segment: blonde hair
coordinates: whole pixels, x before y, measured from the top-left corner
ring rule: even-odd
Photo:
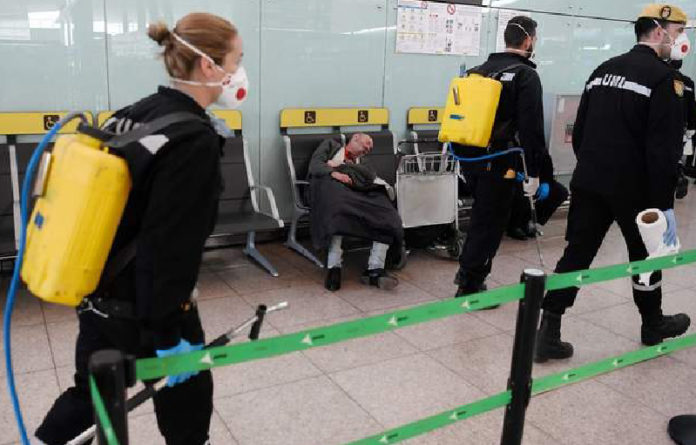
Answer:
[[[197,61],[200,56],[173,37],[172,32],[177,34],[181,38],[212,58],[218,65],[222,65],[225,55],[232,51],[233,47],[231,42],[238,34],[237,28],[227,20],[218,16],[207,13],[190,13],[178,21],[175,27],[171,31],[163,21],[149,25],[148,36],[164,48],[162,55],[169,75],[174,78],[189,79]]]

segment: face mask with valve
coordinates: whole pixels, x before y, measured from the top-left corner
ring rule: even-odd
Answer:
[[[658,43],[654,43],[642,42],[645,44],[654,48],[667,46],[670,47],[670,55],[664,60],[669,61],[681,61],[689,54],[691,46],[691,42],[686,32],[681,32],[676,39],[673,39],[666,29],[662,27],[655,19],[654,23],[664,32],[668,39],[668,42]]]
[[[245,68],[241,66],[233,73],[228,73],[209,56],[193,45],[176,34],[172,33],[175,39],[201,57],[209,61],[214,65],[216,69],[224,74],[223,80],[216,82],[200,82],[177,78],[172,78],[173,82],[195,86],[210,87],[218,87],[222,88],[222,92],[215,102],[223,108],[234,109],[240,107],[248,95],[249,84],[247,74]]]
[[[670,58],[674,61],[682,61],[690,52],[691,44],[688,35],[684,32],[679,35],[672,45],[671,50],[671,54]]]

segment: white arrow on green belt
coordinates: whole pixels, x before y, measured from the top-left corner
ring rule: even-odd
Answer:
[[[199,363],[204,364],[210,365],[212,366],[214,362],[210,353],[206,353],[205,356],[202,357]]]

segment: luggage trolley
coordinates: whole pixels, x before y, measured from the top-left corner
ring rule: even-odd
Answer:
[[[458,258],[464,243],[464,238],[458,229],[458,190],[459,168],[458,163],[446,152],[402,155],[398,164],[396,182],[397,207],[405,229],[433,226],[452,225],[454,236],[444,245],[448,256],[452,258]]]

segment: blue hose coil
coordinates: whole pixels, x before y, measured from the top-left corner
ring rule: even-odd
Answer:
[[[22,415],[15,384],[11,351],[11,318],[17,290],[20,280],[20,272],[24,254],[28,216],[28,204],[33,175],[44,151],[49,142],[57,133],[63,125],[63,120],[53,126],[41,141],[33,153],[28,165],[26,175],[22,185],[20,207],[21,220],[18,252],[11,282],[9,288],[5,307],[3,325],[3,337],[8,388],[12,405],[19,431],[22,445],[30,445]]]

